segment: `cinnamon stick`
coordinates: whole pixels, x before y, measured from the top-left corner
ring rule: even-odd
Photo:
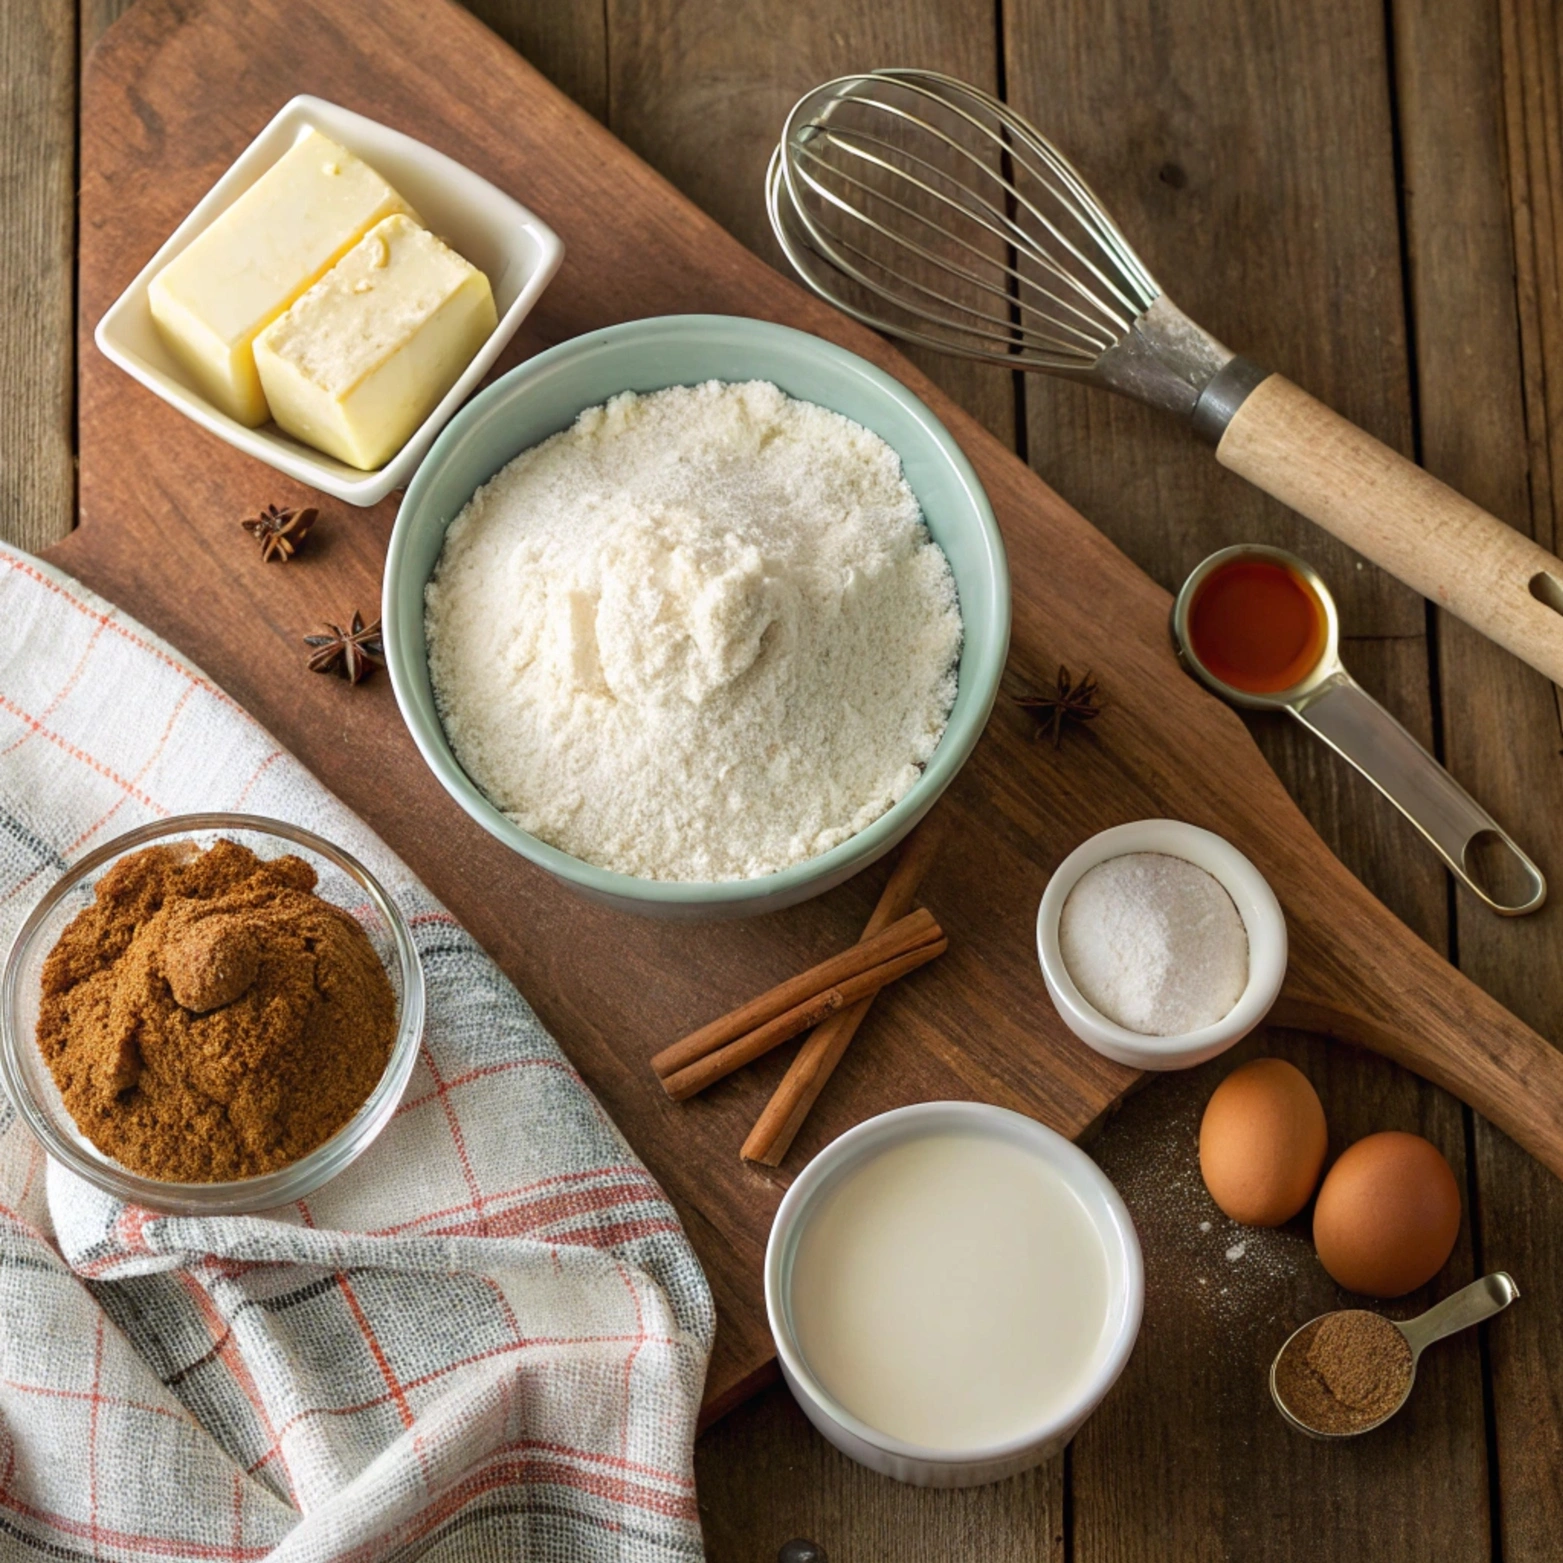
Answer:
[[[664,1079],[827,990],[867,970],[943,936],[931,914],[922,908],[893,922],[871,939],[867,939],[780,984],[659,1052],[651,1061],[654,1071]]]
[[[779,1166],[818,1097],[846,1051],[873,1002],[874,993],[826,1018],[803,1044],[741,1148],[742,1159],[767,1166]],[[904,843],[895,866],[861,936],[867,941],[907,913],[944,838],[947,817],[942,811],[925,819]]]
[[[681,1102],[845,1007],[869,1000],[882,987],[939,956],[948,948],[948,940],[941,936],[846,979],[684,1067],[662,1077],[662,1085],[671,1099]]]

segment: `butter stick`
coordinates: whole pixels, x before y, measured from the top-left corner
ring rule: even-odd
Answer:
[[[330,138],[312,129],[153,279],[149,288],[149,306],[162,337],[207,399],[237,421],[251,428],[265,422],[269,411],[253,357],[253,340],[376,224],[393,213],[411,214],[411,208],[381,176]]]
[[[257,339],[254,355],[274,421],[287,433],[355,467],[369,471],[383,465],[404,443],[453,384],[498,323],[488,278],[447,246],[407,217],[396,215],[383,220]]]

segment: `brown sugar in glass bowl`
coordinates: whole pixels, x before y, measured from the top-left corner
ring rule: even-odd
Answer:
[[[358,1157],[393,1114],[413,1068],[422,1034],[424,998],[421,968],[404,918],[372,875],[348,854],[300,827],[252,816],[208,814],[172,818],[120,836],[73,866],[28,915],[11,950],[0,986],[0,1075],[16,1107],[52,1156],[102,1190],[150,1208],[196,1214],[267,1209],[304,1197]],[[74,960],[91,968],[92,935],[103,932],[117,959],[111,977],[97,976],[101,996],[131,1010],[141,1048],[121,1045],[125,1027],[79,1027],[73,1068],[59,1068],[59,989]],[[299,1089],[309,1048],[347,1056],[318,1071],[320,1090]],[[174,895],[159,915],[161,891],[187,876],[165,873],[170,861],[189,864],[194,896]],[[155,1090],[141,1090],[140,1073],[160,1046],[168,1050]],[[183,1106],[206,1108],[183,1137],[173,1131]],[[95,1105],[110,1115],[83,1132],[76,1119]],[[315,982],[334,994],[330,1004],[310,1002]],[[76,987],[82,1011],[92,1019],[91,989]],[[79,950],[60,939],[76,924]],[[94,894],[106,882],[103,906]]]

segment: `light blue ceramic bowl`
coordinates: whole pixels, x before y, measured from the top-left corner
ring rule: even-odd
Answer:
[[[1011,615],[1007,562],[992,509],[969,462],[931,411],[901,384],[861,358],[822,339],[774,324],[732,316],[658,317],[614,326],[560,344],[519,366],[481,393],[449,422],[408,487],[392,536],[384,575],[383,618],[387,661],[399,706],[420,751],[450,795],[498,840],[582,892],[623,909],[650,915],[702,918],[751,915],[781,908],[822,893],[857,873],[895,845],[931,807],[968,758],[992,710],[1007,652]],[[903,799],[862,832],[824,854],[766,877],[711,883],[654,881],[605,870],[560,851],[520,828],[490,803],[455,760],[440,722],[428,675],[424,627],[424,589],[439,556],[446,528],[477,488],[520,452],[569,426],[580,412],[624,390],[648,391],[711,380],[769,380],[791,395],[840,412],[877,433],[898,452],[933,536],[947,554],[957,584],[965,631],[956,699],[945,735],[918,782]]]

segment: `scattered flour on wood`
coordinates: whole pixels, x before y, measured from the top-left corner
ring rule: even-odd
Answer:
[[[761,876],[826,851],[869,825],[908,792],[942,737],[953,700],[962,626],[950,566],[928,534],[895,452],[879,437],[832,411],[791,399],[770,383],[708,384],[623,396],[582,413],[573,427],[520,455],[478,491],[451,526],[425,600],[430,673],[445,729],[458,759],[488,798],[526,830],[587,862],[651,879],[713,881]]]
[[[1300,1322],[1320,1310],[1308,1299],[1334,1291],[1313,1253],[1304,1217],[1279,1228],[1252,1228],[1233,1222],[1217,1207],[1203,1184],[1198,1161],[1198,1127],[1206,1100],[1233,1062],[1227,1057],[1195,1070],[1157,1077],[1126,1104],[1089,1148],[1121,1192],[1141,1234],[1147,1275],[1147,1311],[1194,1309],[1221,1322],[1221,1338],[1232,1342],[1254,1330],[1265,1344],[1301,1308]]]
[[[1145,1267],[1146,1299],[1142,1339],[1128,1371],[1157,1394],[1188,1394],[1194,1384],[1216,1439],[1248,1442],[1253,1429],[1276,1415],[1269,1406],[1268,1371],[1275,1353],[1295,1328],[1331,1308],[1352,1305],[1319,1265],[1310,1238],[1311,1209],[1279,1228],[1248,1228],[1232,1221],[1217,1207],[1204,1186],[1199,1167],[1198,1134],[1204,1107],[1217,1084],[1252,1047],[1196,1068],[1157,1076],[1127,1101],[1088,1148],[1120,1191],[1140,1234]]]

